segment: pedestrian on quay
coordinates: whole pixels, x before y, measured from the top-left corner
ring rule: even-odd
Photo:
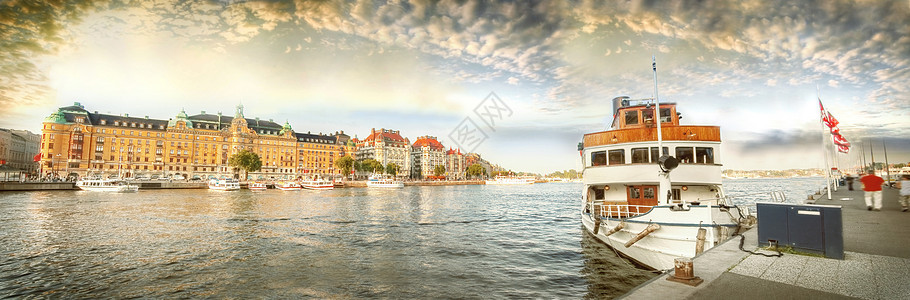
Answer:
[[[849,174],[847,174],[846,178],[846,182],[848,186],[848,190],[851,191],[853,191],[854,190],[853,185],[854,181],[854,177]]]
[[[900,191],[899,201],[902,207],[902,212],[907,212],[910,208],[910,175],[906,174],[901,176],[901,180],[897,183],[897,187],[901,190]]]
[[[882,187],[884,180],[880,177],[875,175],[873,170],[867,170],[867,175],[860,178],[864,192],[865,202],[868,210],[880,211],[882,206]]]

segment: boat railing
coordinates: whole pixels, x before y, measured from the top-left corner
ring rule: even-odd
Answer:
[[[776,203],[784,203],[788,202],[786,195],[783,191],[768,191],[770,192],[742,194],[730,196],[726,196],[719,198],[703,199],[697,200],[702,203],[709,203],[713,202],[718,204],[729,205],[754,205],[754,203],[759,202],[768,201]]]
[[[644,214],[650,211],[654,207],[649,205],[611,204],[600,201],[590,202],[590,210],[596,215],[607,218],[625,218],[632,217]]]

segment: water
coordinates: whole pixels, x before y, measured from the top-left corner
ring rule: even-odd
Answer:
[[[825,177],[796,177],[794,178],[766,178],[744,179],[724,179],[723,184],[726,195],[734,198],[734,204],[750,207],[751,211],[755,213],[755,202],[772,202],[768,195],[770,191],[782,191],[786,197],[785,203],[799,204],[803,204],[809,194],[814,194],[825,186]]]
[[[174,298],[178,297],[287,298],[602,298],[618,296],[654,276],[649,272],[636,268],[584,233],[578,218],[581,184],[538,184],[527,186],[483,186],[409,187],[395,191],[358,188],[318,192],[286,192],[271,190],[262,193],[197,190],[145,190],[132,194],[109,194],[86,192],[29,192],[0,194],[0,297],[122,298],[133,297]]]
[[[395,190],[356,188],[317,192],[310,191],[222,192],[203,190],[145,190],[128,195],[85,192],[0,192],[0,297],[111,298],[153,297],[158,298],[214,297],[221,298],[604,298],[619,296],[656,275],[617,257],[612,250],[583,232],[578,215],[581,184],[550,184],[523,186],[479,186],[411,187]],[[778,187],[795,191],[791,199],[802,199],[824,182],[810,179],[743,179],[725,181],[728,194],[759,192]]]

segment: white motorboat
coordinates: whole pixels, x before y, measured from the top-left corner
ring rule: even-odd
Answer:
[[[210,190],[223,191],[234,191],[240,189],[239,181],[235,179],[211,179],[208,183],[208,187]]]
[[[748,217],[747,209],[735,206],[723,192],[719,151],[721,142],[719,126],[680,126],[676,103],[661,103],[653,99],[632,100],[627,97],[618,97],[613,100],[613,122],[610,130],[586,134],[579,146],[584,165],[581,220],[586,231],[625,256],[645,266],[659,270],[673,268],[675,258],[690,258],[730,238],[743,226],[755,219]],[[654,118],[655,110],[659,110],[659,118]]]
[[[491,185],[518,185],[535,184],[535,178],[531,177],[520,177],[512,176],[498,175],[492,180],[486,180],[484,184]]]
[[[266,184],[261,182],[250,182],[248,185],[248,189],[252,191],[265,191],[267,188]]]
[[[109,192],[134,192],[138,191],[139,186],[130,184],[126,181],[118,179],[85,179],[77,181],[76,186],[82,190],[88,191]]]
[[[334,183],[330,181],[319,179],[315,179],[317,180],[301,181],[300,184],[304,189],[321,190],[329,190],[334,189]]]
[[[282,181],[284,182],[279,182],[275,184],[275,187],[280,190],[285,191],[297,191],[301,190],[301,186],[295,181]]]
[[[369,177],[367,183],[367,187],[376,188],[401,188],[404,186],[402,182],[394,179],[388,176],[381,174],[374,174]]]

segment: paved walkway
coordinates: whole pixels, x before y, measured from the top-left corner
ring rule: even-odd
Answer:
[[[623,296],[628,299],[712,299],[725,298],[748,299],[910,299],[910,212],[900,212],[897,190],[884,190],[882,211],[867,211],[863,199],[863,192],[842,190],[832,193],[832,200],[820,199],[815,204],[832,205],[842,205],[845,259],[840,260],[789,254],[779,257],[767,257],[745,253],[738,249],[739,238],[735,238],[697,257],[694,262],[695,274],[705,280],[699,287],[691,287],[666,280],[667,274],[657,277]],[[757,230],[753,229],[746,233],[745,250],[757,250]]]

